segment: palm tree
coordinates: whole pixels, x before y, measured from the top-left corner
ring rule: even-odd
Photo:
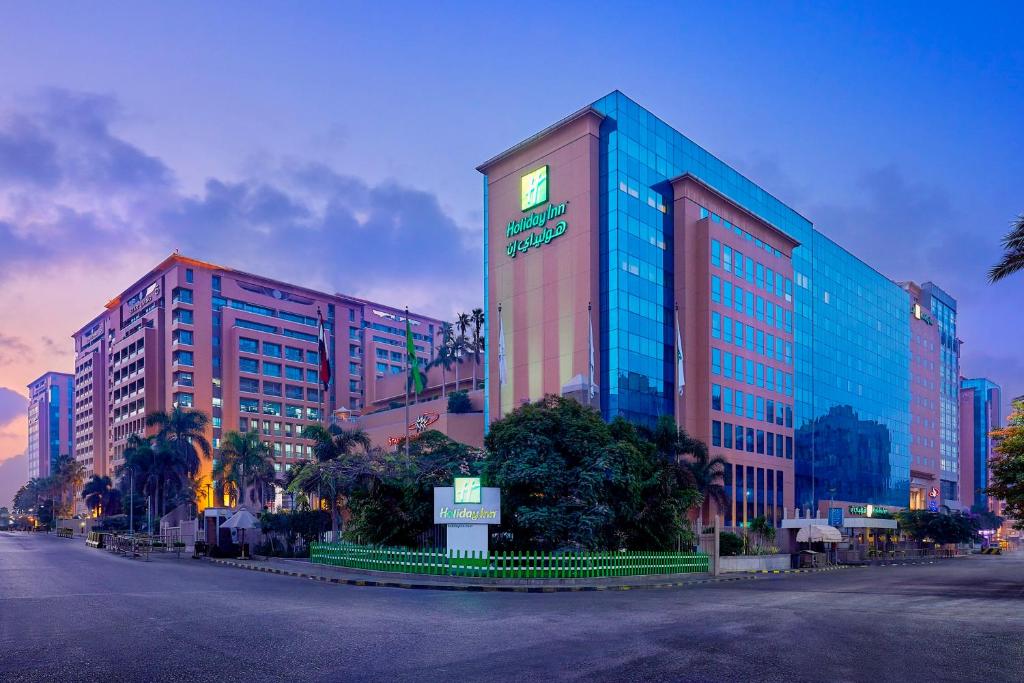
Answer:
[[[1017,271],[1024,270],[1024,212],[1011,222],[1011,230],[1003,239],[1004,255],[1000,262],[989,271],[989,280],[994,283]]]
[[[773,523],[764,515],[760,515],[750,522],[750,532],[758,538],[757,549],[762,548],[762,542],[771,545],[776,537],[776,529]]]
[[[473,326],[472,349],[475,363],[473,369],[473,382],[472,389],[477,389],[476,374],[476,369],[480,362],[480,355],[484,348],[483,328],[484,322],[484,313],[482,308],[474,308],[471,313],[471,321]]]
[[[442,322],[439,332],[441,338],[441,342],[437,349],[434,359],[427,365],[427,369],[435,367],[440,367],[442,372],[442,398],[446,398],[446,372],[451,369],[454,359],[452,349],[452,345],[454,340],[453,327],[450,322]]]
[[[274,482],[274,460],[269,446],[261,440],[258,433],[254,430],[243,434],[236,431],[231,431],[224,435],[215,469],[219,479],[225,486],[229,484],[237,493],[236,498],[240,504],[244,504],[247,492],[251,503],[255,504],[258,497],[261,508],[264,504],[267,486]]]
[[[171,455],[166,470],[161,473],[162,488],[166,489],[166,481],[169,476],[180,485],[191,478],[199,471],[201,458],[212,459],[212,448],[205,434],[210,418],[201,411],[175,406],[170,413],[159,411],[149,414],[146,418],[146,425],[157,427],[156,441],[160,446],[158,450],[165,451]],[[166,494],[161,502],[166,505]],[[165,511],[160,507],[161,515]]]
[[[459,313],[456,320],[455,326],[459,333],[453,346],[454,354],[458,363],[463,363],[462,358],[470,349],[467,333],[472,323],[470,315],[466,313]],[[456,390],[459,390],[458,375],[458,366],[456,366]]]
[[[88,509],[93,512],[95,516],[103,516],[104,512],[109,514],[108,510],[111,494],[113,490],[112,481],[109,476],[100,476],[95,474],[82,486],[81,497],[83,498]]]
[[[371,446],[371,441],[367,433],[359,427],[345,429],[333,424],[328,427],[318,424],[307,425],[302,432],[303,438],[314,441],[313,450],[316,461],[321,462],[337,459],[343,456],[351,454],[357,450],[368,451]]]
[[[682,456],[693,477],[698,492],[702,496],[701,513],[703,517],[706,505],[710,514],[709,502],[714,501],[720,509],[729,503],[724,486],[725,468],[729,461],[720,456],[710,456],[707,446],[704,442],[689,435],[683,430],[677,429],[675,421],[671,416],[662,416],[655,427],[652,439],[663,457],[677,459]]]
[[[68,454],[60,455],[56,464],[54,477],[58,493],[60,513],[70,516],[73,510],[73,501],[85,478],[85,470],[83,465]]]

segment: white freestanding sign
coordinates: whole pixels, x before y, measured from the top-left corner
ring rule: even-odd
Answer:
[[[434,487],[434,523],[447,525],[447,549],[449,553],[456,551],[464,552],[469,551],[479,552],[486,556],[488,551],[489,525],[501,524],[500,489],[481,487],[479,478],[473,477],[455,478],[454,487]]]

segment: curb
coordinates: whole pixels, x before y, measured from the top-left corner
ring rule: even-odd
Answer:
[[[751,580],[757,579],[759,573],[775,574],[788,573],[811,573],[849,567],[789,570],[760,570],[748,572],[743,575],[712,578],[694,580],[645,584],[552,586],[517,586],[450,584],[416,583],[370,579],[355,579],[335,578],[300,572],[243,564],[229,560],[210,558],[205,559],[210,563],[234,568],[306,579],[326,583],[362,587],[396,588],[414,590],[460,591],[471,592],[536,593],[595,592],[663,589],[683,588],[691,586]]]
[[[822,572],[854,568],[854,565],[838,565],[838,566],[811,568],[777,570],[748,570],[744,573],[753,574],[775,574],[773,575],[790,574],[817,573]]]

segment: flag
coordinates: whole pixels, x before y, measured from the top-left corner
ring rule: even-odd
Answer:
[[[595,398],[595,371],[594,348],[594,337],[590,303],[588,305],[589,346],[589,358],[588,377],[589,383],[588,392],[591,399]]]
[[[331,369],[324,321],[318,307],[319,327],[318,343],[319,363],[319,378],[325,392],[329,387],[331,376]]]
[[[501,314],[501,310],[499,307],[499,328],[498,351],[498,359],[499,381],[501,386],[505,385],[507,381],[506,354],[505,340],[503,326],[503,319]]]
[[[684,357],[678,313],[678,308],[675,312],[676,338],[676,359],[677,389],[679,396],[683,396],[685,383],[684,368]]]
[[[423,387],[422,378],[418,369],[418,359],[415,352],[415,347],[412,334],[411,325],[408,315],[408,310],[406,310],[406,345],[408,366],[413,378],[413,385],[415,393],[419,393],[423,391]]]

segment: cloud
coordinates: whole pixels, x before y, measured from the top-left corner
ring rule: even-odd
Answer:
[[[0,461],[0,507],[11,507],[14,496],[19,488],[28,481],[28,472],[27,455],[22,453]]]
[[[31,349],[23,340],[17,337],[5,335],[0,332],[0,366],[12,364],[23,361],[33,356]]]
[[[54,356],[69,356],[73,354],[74,350],[74,343],[70,338],[62,343],[56,342],[53,338],[43,335],[40,339],[47,353]]]
[[[447,280],[456,299],[464,296],[466,305],[476,305],[482,265],[476,228],[464,228],[441,207],[435,195],[390,180],[374,185],[325,165],[295,161],[267,163],[241,178],[209,178],[199,194],[184,194],[176,189],[173,173],[162,161],[115,135],[111,129],[122,113],[116,100],[108,96],[52,90],[39,96],[30,112],[42,125],[28,124],[28,115],[18,110],[0,118],[0,157],[0,169],[13,179],[8,189],[0,189],[0,240],[11,247],[0,252],[0,280],[31,268],[106,263],[125,248],[137,251],[140,259],[157,259],[175,249],[197,257],[313,287],[357,295],[392,285],[411,289]],[[18,161],[35,148],[48,155],[38,168],[22,166]]]
[[[6,387],[0,387],[0,428],[18,418],[25,418],[28,400],[25,396],[13,390]]]

